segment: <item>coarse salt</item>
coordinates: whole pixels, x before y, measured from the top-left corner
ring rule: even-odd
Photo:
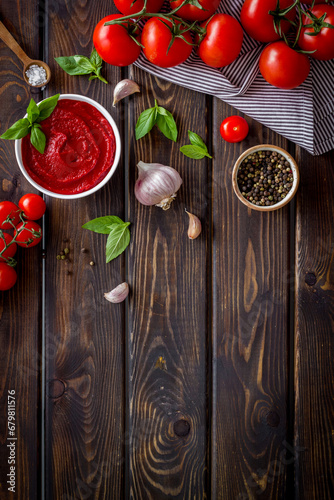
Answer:
[[[29,85],[35,86],[44,84],[47,80],[47,75],[45,70],[43,67],[36,65],[38,64],[34,64],[30,66],[29,67],[25,73],[28,80]]]

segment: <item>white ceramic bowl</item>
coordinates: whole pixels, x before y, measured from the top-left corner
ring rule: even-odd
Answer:
[[[87,102],[96,108],[109,122],[113,130],[116,142],[116,148],[114,161],[108,173],[99,184],[88,190],[80,193],[68,195],[63,194],[50,191],[41,186],[33,180],[27,172],[23,164],[22,157],[21,146],[22,140],[15,140],[15,153],[18,164],[23,174],[30,183],[39,191],[51,197],[62,199],[76,199],[88,196],[96,192],[110,180],[116,169],[121,155],[121,143],[119,131],[116,124],[111,116],[105,108],[97,102],[85,96],[74,94],[61,94],[59,99],[69,99]]]
[[[232,174],[232,183],[234,191],[239,200],[249,208],[253,210],[265,212],[277,210],[289,203],[296,193],[298,188],[300,178],[298,166],[293,157],[285,150],[277,146],[268,144],[262,144],[250,148],[241,154],[234,166]],[[267,151],[265,150],[274,151],[284,156],[285,159],[289,162],[293,175],[293,183],[291,188],[286,197],[276,204],[269,206],[258,206],[248,201],[241,193],[237,180],[237,176],[239,168],[245,158],[249,156],[249,155],[258,151]]]

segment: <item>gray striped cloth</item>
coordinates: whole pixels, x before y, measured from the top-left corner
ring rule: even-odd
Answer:
[[[186,62],[176,67],[170,68],[160,68],[149,63],[142,52],[135,64],[140,68],[159,77],[185,87],[215,96],[230,104],[247,115],[309,151],[312,155],[320,155],[334,148],[334,87],[333,83],[334,67],[334,60],[328,61],[322,61],[312,60],[312,68],[310,74],[305,82],[297,88],[292,90],[284,90],[273,87],[264,80],[258,69],[258,61],[264,45],[254,40],[245,33],[242,50],[237,60],[227,67],[218,69],[209,67],[193,52]],[[243,0],[226,1],[222,0],[217,12],[223,12],[231,15],[239,20]],[[166,13],[168,3],[163,8]]]

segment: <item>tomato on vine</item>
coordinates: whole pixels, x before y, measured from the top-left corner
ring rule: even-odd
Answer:
[[[308,57],[304,54],[292,49],[283,41],[278,41],[272,43],[265,47],[260,56],[259,65],[260,71],[265,80],[272,85],[284,89],[292,89],[297,87],[305,81],[310,71],[310,62]]]
[[[15,254],[17,250],[17,246],[15,242],[11,243],[13,239],[11,235],[7,233],[3,232],[1,236],[0,237],[0,261],[6,260],[14,257]],[[8,246],[8,248],[4,248]]]
[[[202,28],[203,33],[196,38],[200,43],[197,52],[201,59],[210,66],[215,67],[223,67],[232,63],[238,56],[241,50],[243,39],[243,31],[238,21],[233,17],[227,14],[216,14],[208,21],[206,21],[199,26]]]
[[[36,194],[32,193],[28,193],[21,197],[19,201],[19,205],[20,209],[24,212],[25,217],[30,220],[37,220],[41,218],[44,214],[46,209],[46,205],[44,199],[40,196]]]
[[[17,274],[14,268],[3,262],[0,262],[0,291],[4,291],[8,290],[14,286],[17,280]]]
[[[213,15],[216,11],[220,3],[220,0],[190,0],[190,2],[182,7],[176,12],[176,16],[186,20],[193,21],[203,21],[207,19]],[[184,0],[174,0],[170,2],[172,10],[180,7]]]
[[[2,201],[0,204],[0,229],[11,229],[15,226],[20,222],[20,210],[18,206],[12,202],[8,201]],[[11,222],[6,222],[7,218],[11,220]]]
[[[117,9],[124,15],[131,15],[135,14],[139,12],[143,9],[144,5],[144,0],[114,0],[114,3]],[[146,10],[150,13],[155,13],[159,12],[165,0],[147,0]]]
[[[121,17],[118,13],[104,17],[96,26],[93,35],[93,42],[96,49],[101,58],[106,62],[115,66],[127,66],[133,63],[139,56],[141,49],[139,39],[139,29],[137,25],[130,20],[126,20],[120,24],[114,24],[105,26],[105,23],[119,19]]]
[[[18,225],[14,233],[16,243],[20,246],[26,248],[34,247],[41,241],[42,235],[42,231],[40,226],[35,222],[31,221],[27,221]]]
[[[280,39],[282,34],[286,34],[290,29],[292,25],[291,23],[294,19],[296,14],[296,10],[292,0],[245,0],[240,13],[240,20],[243,27],[248,34],[254,39],[261,42],[271,42]],[[291,9],[288,9],[293,5]]]
[[[313,58],[320,60],[329,60],[334,58],[334,6],[324,4],[315,6],[304,15],[302,19],[303,26],[301,30],[298,42],[300,48],[306,51],[316,51],[308,55]]]
[[[158,17],[151,17],[146,23],[143,29],[141,40],[144,47],[143,51],[147,59],[152,63],[160,67],[172,67],[183,63],[190,55],[192,51],[192,40],[190,31],[181,24],[181,22]]]

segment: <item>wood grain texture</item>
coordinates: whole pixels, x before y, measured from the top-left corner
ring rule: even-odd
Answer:
[[[298,197],[297,210],[296,265],[297,271],[296,296],[295,379],[296,398],[295,403],[296,485],[296,497],[305,500],[317,498],[328,500],[334,498],[334,447],[333,442],[334,430],[334,388],[333,381],[334,335],[334,217],[333,200],[334,194],[333,153],[314,158],[301,151],[299,155],[300,163],[303,167]]]
[[[213,188],[213,352],[212,357],[213,369],[211,485],[213,499],[254,499],[258,497],[274,499],[285,498],[286,469],[283,458],[286,451],[284,444],[287,434],[289,293],[288,275],[289,267],[289,208],[266,214],[252,211],[239,202],[232,189],[232,169],[235,161],[245,149],[259,143],[272,143],[286,148],[288,142],[249,119],[250,132],[246,140],[239,144],[229,144],[223,141],[219,134],[219,125],[225,117],[235,114],[235,110],[217,100],[214,103],[214,165],[212,182]]]
[[[41,245],[32,249],[19,249],[16,255],[18,279],[14,288],[6,292],[0,292],[0,419],[1,423],[0,440],[0,499],[21,498],[37,499],[39,488],[39,421],[38,417],[39,395],[39,380],[41,364],[39,346],[41,307],[41,258],[42,250]],[[30,99],[29,87],[24,83],[21,63],[0,40],[0,135],[17,120],[23,116]],[[30,28],[36,24],[38,2],[32,1],[28,5],[23,2],[1,4],[1,17],[5,25],[26,51],[34,57],[39,55],[38,37],[36,31]],[[20,172],[15,158],[13,141],[0,140],[0,199],[18,202],[23,193],[35,191],[28,183]],[[7,419],[7,408],[8,390],[15,390],[16,408],[16,461],[15,465],[16,481],[15,495],[8,491],[9,457]]]
[[[188,143],[187,129],[196,131],[206,142],[208,138],[207,125],[206,97],[157,79],[134,68],[133,77],[141,86],[143,92],[131,101],[131,116],[129,125],[130,151],[129,217],[133,224],[133,239],[129,255],[129,281],[133,291],[129,311],[129,428],[130,442],[129,449],[130,471],[129,497],[137,500],[173,498],[201,499],[207,497],[207,458],[206,454],[207,412],[206,382],[207,328],[207,261],[206,248],[210,232],[209,204],[207,186],[207,172],[210,166],[207,160],[197,161],[185,158],[179,151],[180,145]],[[165,212],[157,207],[149,207],[139,204],[132,194],[137,176],[136,164],[139,160],[170,165],[177,169],[183,180],[183,184],[169,210]],[[179,138],[176,144],[165,138],[156,127],[144,138],[136,142],[133,136],[135,122],[143,110],[154,105],[154,98],[174,115],[179,131]],[[203,225],[203,233],[193,242],[187,238],[188,219],[185,208],[199,217]]]
[[[95,234],[81,228],[83,223],[102,215],[117,215],[124,218],[123,174],[124,163],[121,159],[118,169],[110,182],[95,195],[79,200],[65,201],[48,198],[48,219],[46,280],[47,419],[46,472],[47,498],[92,498],[97,499],[120,498],[123,488],[124,448],[125,444],[124,421],[124,304],[116,305],[107,302],[102,295],[124,280],[124,255],[109,264],[105,264],[105,248],[107,236]],[[50,96],[56,92],[84,94],[95,99],[108,109],[118,124],[121,134],[124,127],[121,105],[116,111],[111,107],[113,84],[121,79],[121,71],[110,66],[104,68],[103,73],[111,84],[107,85],[97,80],[89,82],[88,76],[70,77],[55,63],[54,57],[77,54],[90,55],[92,48],[92,33],[96,23],[113,9],[109,2],[69,2],[62,0],[56,3],[57,10],[49,15],[49,61],[54,77],[49,89]],[[67,246],[70,250],[68,262],[56,260],[56,255]],[[89,265],[90,261],[96,262],[94,266]]]

